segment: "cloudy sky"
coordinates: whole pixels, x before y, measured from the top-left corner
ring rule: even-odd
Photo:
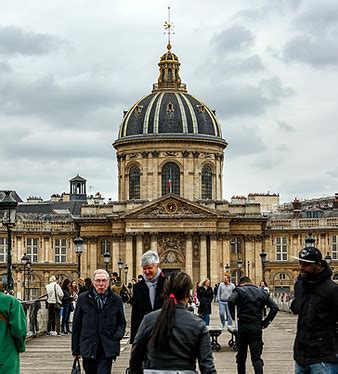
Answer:
[[[281,193],[281,201],[289,201],[295,197],[304,198],[332,195],[338,191],[338,124],[338,104],[338,2],[334,0],[218,0],[171,0],[171,17],[176,29],[172,39],[173,51],[180,57],[182,78],[190,93],[206,102],[216,113],[222,126],[223,136],[229,143],[225,156],[223,196],[228,200],[234,195],[246,195],[251,192]],[[116,139],[123,112],[142,96],[150,93],[152,83],[157,82],[159,57],[165,52],[167,43],[162,26],[167,17],[168,1],[158,0],[102,0],[98,1],[78,0],[1,0],[0,21],[0,189],[15,189],[24,200],[29,196],[40,196],[47,200],[52,193],[69,192],[69,180],[78,173],[87,179],[88,192],[101,192],[105,198],[117,199],[116,158],[111,144]]]

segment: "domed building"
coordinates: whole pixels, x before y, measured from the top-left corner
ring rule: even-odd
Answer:
[[[174,194],[193,201],[210,199],[217,200],[222,200],[222,182],[223,152],[227,145],[226,141],[222,139],[220,126],[214,112],[207,105],[187,92],[186,85],[181,83],[179,71],[180,64],[177,56],[171,52],[171,45],[167,44],[167,51],[161,58],[159,65],[160,72],[157,85],[154,83],[152,92],[139,100],[125,113],[120,127],[119,138],[115,141],[114,146],[117,152],[119,185],[119,201],[133,199],[152,200],[170,193]]]
[[[161,261],[161,267],[164,271],[183,270],[192,275],[194,282],[209,277],[213,283],[221,281],[225,270],[230,271],[234,277],[238,276],[238,264],[242,264],[242,272],[259,260],[262,244],[262,230],[266,220],[260,216],[259,204],[229,204],[222,196],[224,151],[228,144],[222,137],[221,128],[214,111],[201,100],[188,93],[186,85],[181,82],[179,58],[172,51],[172,46],[168,44],[166,53],[160,58],[158,80],[150,93],[140,99],[124,112],[117,140],[112,144],[116,150],[118,167],[118,201],[104,206],[83,206],[81,216],[78,222],[85,245],[84,258],[82,264],[84,271],[93,270],[98,266],[104,266],[104,252],[110,252],[108,270],[117,270],[119,262],[121,274],[124,269],[128,279],[135,277],[142,271],[139,264],[140,258],[146,250],[153,249],[158,251]],[[251,273],[261,272],[252,266]]]

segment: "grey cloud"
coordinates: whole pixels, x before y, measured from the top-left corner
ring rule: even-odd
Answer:
[[[7,73],[11,72],[11,68],[8,62],[4,61],[0,61],[0,74],[5,73]]]
[[[292,39],[285,45],[283,53],[283,57],[285,61],[289,62],[296,61],[308,64],[314,67],[321,67],[338,66],[338,57],[337,40],[332,38],[322,39],[316,38],[312,38],[303,34],[302,36],[298,36]]]
[[[225,152],[225,156],[231,158],[235,158],[241,156],[250,155],[263,152],[267,149],[266,145],[263,141],[261,135],[258,130],[244,125],[237,126],[225,125],[223,128],[223,137],[229,142],[229,146]]]
[[[221,117],[226,118],[236,116],[257,116],[263,114],[268,107],[279,104],[282,98],[292,95],[292,89],[283,86],[279,78],[275,77],[271,78],[262,80],[255,85],[238,82],[228,82],[221,86],[219,85],[214,87],[213,91],[209,93],[209,97],[213,97],[213,103]],[[214,92],[219,92],[217,96],[213,95]],[[207,88],[204,92],[208,92]]]
[[[282,160],[279,158],[269,156],[269,154],[267,154],[263,159],[261,156],[261,158],[251,163],[252,166],[263,170],[269,170],[277,167],[281,164]]]
[[[283,121],[277,120],[277,124],[280,129],[287,132],[290,132],[294,130],[293,126],[289,124],[285,121]]]
[[[228,53],[235,52],[239,52],[248,48],[254,45],[255,41],[255,37],[253,33],[249,30],[243,27],[244,26],[235,25],[225,30],[215,35],[214,35],[211,41],[211,45],[217,50]]]
[[[25,31],[17,27],[13,26],[0,26],[0,54],[9,55],[42,55],[46,54],[55,49],[61,44],[61,40],[55,36],[47,34],[43,34]]]

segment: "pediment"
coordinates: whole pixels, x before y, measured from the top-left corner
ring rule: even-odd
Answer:
[[[163,218],[168,219],[183,218],[217,218],[218,215],[217,212],[203,206],[199,204],[175,195],[169,194],[144,205],[130,212],[126,213],[123,217],[126,218],[140,218],[144,219],[148,218]]]

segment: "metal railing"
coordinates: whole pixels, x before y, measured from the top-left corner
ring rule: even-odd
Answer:
[[[25,312],[27,320],[27,339],[40,335],[45,333],[47,329],[48,311],[46,308],[46,300],[47,300],[46,296],[43,296],[38,299],[27,301],[21,301],[21,303]]]

